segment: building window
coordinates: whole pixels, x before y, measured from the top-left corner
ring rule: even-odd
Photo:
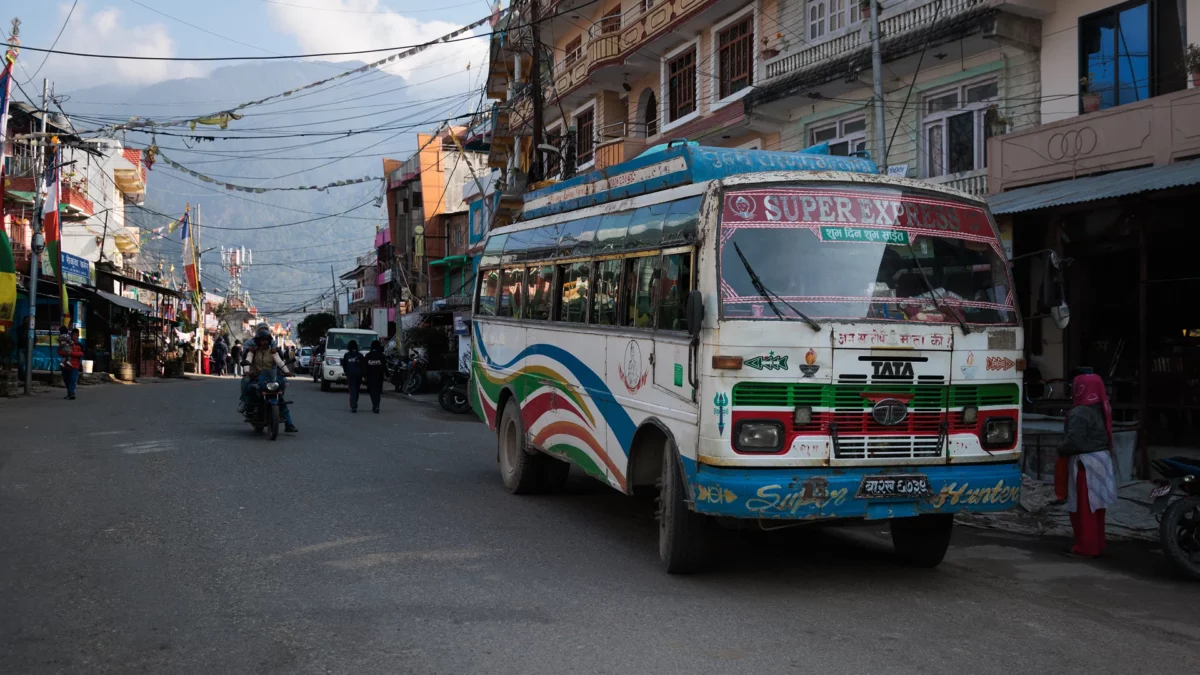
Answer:
[[[594,107],[578,113],[574,117],[574,124],[576,131],[576,166],[582,166],[590,163],[594,160],[595,140],[595,111]]]
[[[809,40],[815,40],[830,35],[834,35],[863,20],[870,10],[863,12],[859,0],[809,0],[808,5],[808,14]]]
[[[668,63],[668,101],[667,118],[671,123],[696,111],[696,48],[693,46],[682,53],[670,59]]]
[[[622,26],[622,19],[621,6],[617,5],[608,12],[602,16],[599,22],[600,34],[603,35],[613,34],[619,32]]]
[[[657,98],[652,90],[648,96],[645,111],[645,136],[650,137],[655,135],[659,132],[658,125],[659,114]]]
[[[754,45],[753,24],[754,14],[748,14],[742,19],[718,32],[717,41],[717,56],[719,72],[719,99],[723,99],[751,85],[752,81]]]
[[[925,96],[923,115],[925,170],[926,178],[986,168],[986,141],[991,135],[989,107],[997,101],[998,85],[996,81],[964,85]]]
[[[841,120],[831,123],[813,127],[810,131],[810,146],[828,142],[831,155],[846,156],[866,151],[867,140],[866,133],[866,122],[864,117],[859,117]]]
[[[1101,109],[1150,98],[1152,89],[1151,53],[1156,47],[1151,44],[1151,14],[1149,1],[1131,5],[1123,4],[1080,19],[1079,30],[1080,39],[1081,94],[1099,94]]]
[[[563,68],[569,68],[582,58],[582,34],[574,38],[566,44],[564,51]]]

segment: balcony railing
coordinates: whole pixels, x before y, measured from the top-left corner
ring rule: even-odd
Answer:
[[[631,124],[621,121],[601,128],[599,132],[595,152],[595,168],[602,169],[632,159],[646,149],[645,124]]]
[[[94,214],[95,209],[92,201],[86,197],[86,186],[74,186],[64,185],[60,197],[60,203],[66,206],[65,217],[86,218]]]
[[[941,184],[976,196],[985,197],[988,193],[987,169],[982,169],[925,179],[930,183]]]
[[[352,289],[350,295],[350,304],[369,303],[373,303],[379,300],[378,286],[363,286]]]
[[[807,68],[828,59],[847,55],[858,50],[866,50],[870,44],[869,22],[863,22],[847,32],[814,45],[795,51],[790,51],[765,62],[766,78],[770,79]],[[908,5],[884,10],[880,20],[880,38],[885,41],[905,33],[930,26],[937,22],[945,21],[985,5],[990,0],[940,0],[940,11],[939,0],[932,0],[915,8]]]

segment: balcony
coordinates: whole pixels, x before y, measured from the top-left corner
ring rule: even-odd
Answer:
[[[937,184],[959,190],[978,197],[985,197],[988,193],[988,182],[987,169],[981,169],[972,171],[963,172],[925,179],[929,183]]]
[[[373,306],[378,302],[379,296],[378,286],[361,286],[351,290],[350,295],[350,305],[356,308],[360,308],[364,306]]]
[[[629,125],[623,121],[602,128],[599,133],[595,150],[595,169],[603,169],[634,158],[645,150],[644,125]]]
[[[880,19],[881,50],[883,61],[891,64],[898,77],[915,67],[915,59],[900,60],[944,44],[955,43],[955,56],[968,58],[995,48],[998,42],[1026,45],[1031,49],[1040,48],[1041,34],[1040,22],[1027,16],[1045,12],[1034,6],[1039,0],[950,0],[911,0],[891,5],[883,10]],[[755,109],[804,93],[837,96],[841,91],[858,87],[857,78],[864,72],[868,78],[871,65],[871,46],[869,23],[865,18],[841,32],[833,33],[815,44],[795,39],[779,54],[762,62],[764,80],[759,88],[748,96],[748,105]],[[797,24],[791,31],[805,33],[803,24]],[[778,110],[765,112],[785,113],[785,105]],[[829,91],[817,91],[824,84]]]
[[[125,197],[138,204],[143,203],[145,199],[146,181],[146,167],[142,161],[141,152],[135,149],[124,149],[121,156],[130,166],[125,166],[120,161],[113,169],[113,181]]]
[[[989,193],[994,194],[1020,187],[1139,167],[1162,166],[1200,154],[1200,88],[1192,88],[989,139]]]
[[[77,220],[85,220],[94,214],[94,204],[86,195],[86,183],[72,184],[64,184],[60,194],[60,208],[64,219]]]

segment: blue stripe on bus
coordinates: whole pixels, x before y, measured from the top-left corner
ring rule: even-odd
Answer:
[[[527,347],[511,360],[500,365],[493,361],[483,341],[478,322],[474,322],[475,328],[476,346],[481,356],[489,368],[500,370],[509,368],[530,356],[543,356],[554,360],[566,367],[597,404],[598,409],[620,444],[622,453],[627,456],[636,428],[635,424],[622,406],[616,403],[615,397],[602,378],[571,353],[557,346],[541,343]]]

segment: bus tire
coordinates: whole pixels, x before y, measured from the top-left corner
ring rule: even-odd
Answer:
[[[953,514],[926,514],[913,517],[891,519],[890,528],[896,555],[909,566],[923,568],[933,568],[941,563],[948,549],[953,528]]]
[[[687,488],[674,448],[669,445],[663,453],[662,470],[657,510],[659,529],[658,541],[660,558],[668,574],[688,574],[696,572],[700,567],[705,551],[705,537],[706,521],[703,515],[694,512],[688,507]]]
[[[519,408],[515,401],[511,401],[504,409],[498,428],[498,456],[504,483],[509,492],[513,494],[536,494],[543,491],[546,482],[544,478],[545,467],[541,464],[547,460],[545,456],[528,452],[525,442],[525,434]]]

